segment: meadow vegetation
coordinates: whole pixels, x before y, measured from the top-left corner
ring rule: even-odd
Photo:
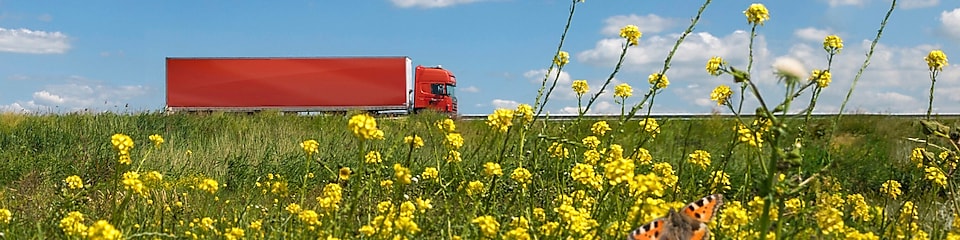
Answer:
[[[299,116],[265,112],[257,114],[165,114],[161,113],[32,115],[5,113],[0,118],[0,238],[21,239],[277,239],[624,239],[630,231],[708,194],[723,194],[724,203],[709,224],[713,237],[720,239],[804,238],[843,239],[960,239],[960,206],[956,201],[959,130],[952,126],[958,119],[938,118],[931,110],[922,118],[858,115],[812,116],[820,91],[831,84],[830,64],[844,47],[839,35],[824,36],[824,56],[829,64],[807,73],[794,59],[773,63],[784,90],[781,97],[764,94],[754,85],[752,72],[753,58],[747,66],[730,66],[720,55],[706,61],[705,71],[723,81],[709,97],[728,111],[726,115],[693,119],[656,118],[650,106],[669,84],[668,71],[675,46],[659,72],[652,73],[647,81],[608,86],[623,63],[622,58],[599,90],[579,79],[570,86],[557,86],[556,75],[546,75],[533,105],[521,104],[515,109],[496,109],[486,120],[468,121],[430,113],[397,118],[379,118],[363,113],[329,116]],[[555,87],[570,87],[577,93],[581,116],[570,121],[554,121],[541,114]],[[607,118],[582,117],[598,98],[612,91],[622,114]],[[771,17],[763,4],[752,4],[743,11],[754,37]],[[930,70],[932,106],[936,77],[948,62],[945,53],[934,49],[925,60]],[[622,29],[623,55],[640,42],[643,30],[629,24]],[[548,72],[562,70],[570,61],[562,48],[566,27]],[[712,2],[704,3],[676,44],[680,44]],[[567,27],[577,7],[588,2],[572,1]],[[886,22],[883,18],[874,45],[880,40]],[[757,109],[744,109],[744,102],[757,102]]]

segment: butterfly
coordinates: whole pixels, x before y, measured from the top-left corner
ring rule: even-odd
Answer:
[[[678,210],[670,209],[669,213],[664,217],[658,218],[651,222],[639,227],[631,232],[626,239],[630,240],[708,240],[710,237],[710,232],[708,228],[707,223],[712,219],[723,204],[723,196],[720,194],[713,194],[705,197],[693,202]]]

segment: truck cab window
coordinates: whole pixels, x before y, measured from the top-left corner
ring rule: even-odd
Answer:
[[[437,95],[445,95],[445,91],[444,86],[443,84],[431,84],[431,93]]]
[[[455,85],[447,84],[446,87],[446,94],[450,96],[455,96]]]

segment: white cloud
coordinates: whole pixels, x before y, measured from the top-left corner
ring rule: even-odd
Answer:
[[[67,35],[60,32],[53,32],[37,31],[26,29],[10,29],[0,28],[0,51],[5,52],[41,54],[57,54],[66,52],[70,47]]]
[[[940,16],[941,28],[944,33],[952,38],[960,40],[960,8],[957,8],[950,11],[943,11]]]
[[[124,108],[133,98],[147,94],[149,89],[140,85],[128,85],[116,86],[97,81],[90,80],[75,76],[66,79],[65,83],[61,83],[48,85],[33,93],[31,99],[18,101],[5,105],[0,105],[0,111],[14,111],[37,112],[82,111],[89,110],[93,111]]]
[[[795,30],[794,33],[795,36],[808,41],[822,41],[827,36],[832,34],[828,30],[813,28],[815,27],[806,27],[808,28],[803,28]]]
[[[476,93],[480,92],[480,89],[478,87],[474,86],[468,86],[459,90],[459,91],[464,92],[472,93]]]
[[[923,8],[936,6],[939,5],[939,0],[904,0],[902,3],[902,8],[907,9]]]
[[[454,5],[465,4],[482,1],[483,0],[390,0],[394,5],[399,7],[406,8],[416,7],[423,8],[439,8],[452,6]]]
[[[606,35],[619,36],[620,32],[620,29],[627,25],[636,25],[642,33],[656,33],[661,32],[674,25],[675,21],[671,19],[661,17],[654,14],[650,14],[642,16],[632,14],[630,15],[619,15],[610,17],[605,20],[605,25],[602,30],[602,33]]]
[[[491,105],[495,108],[516,109],[516,108],[519,104],[519,102],[512,100],[495,99],[491,101]]]
[[[867,0],[827,0],[828,4],[832,7],[838,6],[851,5],[861,6],[865,4]]]

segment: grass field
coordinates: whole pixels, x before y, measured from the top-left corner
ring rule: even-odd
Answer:
[[[164,238],[168,237],[233,238],[239,229],[246,238],[315,237],[361,238],[365,227],[374,228],[373,238],[395,237],[446,239],[458,236],[473,240],[494,231],[504,238],[526,234],[540,238],[583,237],[622,238],[629,230],[666,213],[665,206],[675,207],[708,194],[724,192],[727,209],[738,204],[750,215],[758,214],[753,203],[763,175],[748,146],[738,145],[728,155],[735,119],[728,117],[687,120],[659,119],[660,132],[654,139],[633,120],[620,127],[611,120],[611,133],[627,157],[640,142],[653,158],[647,163],[635,156],[635,179],[615,185],[605,182],[617,174],[603,171],[614,166],[608,152],[591,165],[602,180],[598,188],[573,178],[575,164],[589,162],[583,153],[590,149],[578,140],[590,135],[593,121],[539,124],[530,129],[542,129],[520,141],[516,132],[505,134],[491,129],[484,121],[456,121],[456,130],[462,137],[461,162],[447,162],[446,133],[435,125],[446,116],[426,114],[402,119],[378,120],[378,128],[385,132],[384,140],[361,140],[348,129],[348,116],[319,117],[289,116],[267,113],[254,115],[217,114],[205,115],[75,115],[43,116],[0,114],[0,185],[0,207],[12,212],[13,218],[0,226],[7,238],[18,239],[29,237],[66,238],[73,230],[63,222],[71,212],[80,212],[89,233],[97,220],[106,220],[126,237]],[[842,119],[834,136],[821,135],[832,119],[812,119],[803,149],[803,163],[789,168],[803,169],[798,177],[822,174],[797,193],[782,196],[801,200],[804,207],[783,213],[779,218],[790,223],[780,234],[784,236],[815,235],[819,226],[814,213],[825,194],[862,195],[868,205],[896,212],[905,199],[916,203],[920,226],[934,236],[946,234],[952,217],[943,205],[948,202],[947,191],[932,186],[910,163],[910,152],[916,145],[904,137],[922,135],[917,119],[877,116],[848,116]],[[132,137],[131,165],[120,164],[110,136],[120,132]],[[881,225],[897,221],[897,214],[886,213],[886,217],[867,222],[844,214],[844,222],[865,232],[883,230]],[[901,182],[903,193],[897,201],[890,201],[878,190],[887,179]],[[712,162],[704,169],[688,162],[688,155],[696,150],[708,151]],[[123,172],[140,172],[142,193],[124,183]],[[722,238],[738,238],[746,223],[734,230],[721,225],[713,232]],[[672,168],[675,184],[669,184],[669,174],[656,174],[651,166],[665,162]],[[729,183],[713,183],[710,173],[719,169],[727,173]],[[525,184],[510,176],[520,166],[531,174]],[[300,144],[309,138],[318,141],[317,151],[309,155]],[[413,150],[402,138],[419,135],[425,144]],[[382,163],[363,163],[367,151],[379,151]],[[549,148],[553,142],[563,142],[567,158]],[[68,176],[79,176],[84,186],[74,189],[68,183]],[[155,146],[147,137],[157,133],[165,142]],[[638,189],[643,180],[654,181],[646,192]],[[429,178],[423,171],[429,167],[437,170],[436,178]],[[322,203],[323,197],[340,197],[336,204]],[[342,167],[351,168],[348,179],[339,176]],[[161,179],[146,177],[152,171],[160,172]],[[500,171],[490,170],[489,163],[498,163]],[[340,191],[334,194],[329,184],[338,184]],[[520,142],[533,145],[520,152]],[[487,223],[482,216],[490,216],[497,224]],[[835,164],[819,172],[831,160]],[[205,179],[217,181],[205,187]]]

